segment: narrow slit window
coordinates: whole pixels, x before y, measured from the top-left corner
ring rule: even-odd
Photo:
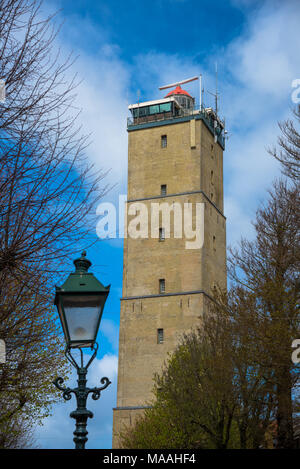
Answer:
[[[165,279],[160,279],[159,282],[159,293],[165,293]]]
[[[161,327],[160,329],[157,329],[157,342],[158,344],[162,344],[164,341],[164,331]]]
[[[159,241],[165,241],[165,228],[159,228]]]
[[[161,185],[161,196],[166,196],[167,192],[167,185],[165,184],[163,185]]]
[[[162,135],[161,138],[161,146],[162,148],[166,148],[167,146],[167,135]]]

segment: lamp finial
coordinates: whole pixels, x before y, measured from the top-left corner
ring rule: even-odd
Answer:
[[[91,265],[92,265],[91,261],[89,261],[86,257],[86,252],[87,251],[83,250],[80,258],[76,259],[73,261],[75,266],[75,273],[86,273]]]

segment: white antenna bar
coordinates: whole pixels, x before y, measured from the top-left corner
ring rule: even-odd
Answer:
[[[196,76],[194,77],[171,84],[160,87],[159,86],[159,90],[161,90],[173,87],[190,82],[199,79],[199,76]]]

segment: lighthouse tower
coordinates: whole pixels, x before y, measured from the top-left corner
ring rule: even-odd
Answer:
[[[169,230],[165,225],[166,221],[159,217],[159,228],[157,237],[151,236],[151,219],[149,216],[148,237],[127,237],[124,241],[123,289],[121,301],[117,404],[114,410],[113,435],[113,447],[118,448],[120,444],[118,435],[124,425],[132,425],[137,417],[150,404],[154,373],[160,371],[168,353],[174,350],[181,334],[200,324],[201,316],[211,300],[215,285],[226,286],[226,230],[223,209],[223,169],[224,125],[212,108],[196,108],[194,98],[178,84],[164,98],[130,105],[131,116],[128,120],[128,173],[127,226],[131,225],[132,204],[142,203],[151,215],[153,208],[169,208],[170,218],[175,217],[175,207],[184,214],[185,207],[195,207],[200,204],[203,208],[203,224],[204,243],[188,249],[183,229],[182,238],[175,235],[175,221]]]

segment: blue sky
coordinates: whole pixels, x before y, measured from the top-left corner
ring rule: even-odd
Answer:
[[[298,1],[214,0],[145,0],[141,1],[95,0],[48,0],[44,6],[45,14],[60,9],[57,20],[64,22],[56,43],[64,57],[72,51],[77,58],[72,70],[82,81],[78,89],[77,105],[82,111],[80,118],[84,130],[92,133],[92,143],[86,153],[97,168],[110,169],[107,181],[116,186],[104,199],[117,204],[119,194],[126,194],[127,172],[127,144],[126,121],[128,103],[136,102],[139,89],[142,101],[161,97],[159,86],[203,73],[206,105],[212,105],[212,99],[207,90],[213,91],[215,84],[214,70],[217,61],[220,96],[221,116],[225,117],[229,135],[224,156],[225,212],[227,219],[227,244],[235,244],[241,236],[253,237],[251,222],[259,203],[266,199],[268,186],[279,173],[278,164],[267,154],[267,148],[275,144],[278,133],[277,122],[289,116],[291,107],[292,80],[300,77],[300,44],[299,25],[300,5]],[[117,363],[119,315],[122,283],[122,240],[104,240],[88,251],[88,256],[94,264],[93,271],[104,284],[112,283],[99,334],[100,352],[88,378],[95,384],[105,374],[114,382],[97,402],[89,401],[95,416],[89,423],[89,448],[111,448],[112,410],[116,403]],[[43,448],[73,448],[72,435],[74,423],[68,416],[75,405],[73,401],[55,406],[52,417],[45,419],[43,427],[36,430],[37,444]],[[198,98],[198,86],[196,82],[184,86],[190,93]]]

